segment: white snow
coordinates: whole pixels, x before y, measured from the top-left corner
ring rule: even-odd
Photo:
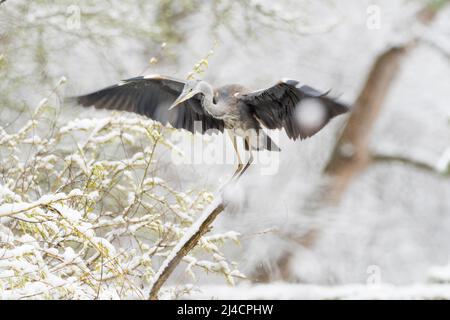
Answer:
[[[443,266],[437,266],[431,267],[428,273],[428,277],[431,282],[436,283],[443,283],[450,284],[450,263],[449,265]]]
[[[332,300],[337,299],[366,300],[373,299],[378,300],[417,299],[421,300],[426,299],[450,299],[450,285],[441,285],[419,284],[404,286],[396,286],[388,284],[365,285],[363,284],[352,284],[337,286],[324,286],[300,284],[272,283],[270,284],[238,285],[234,287],[230,286],[216,285],[207,285],[196,288],[188,295],[185,295],[181,298],[188,299],[213,299],[236,300],[295,300],[299,299],[304,300],[315,300],[319,299]]]
[[[326,117],[326,110],[324,105],[320,101],[312,99],[308,99],[300,102],[297,107],[295,113],[295,117],[300,127],[309,130],[316,128],[318,128],[323,124]]]
[[[13,215],[36,208],[43,205],[47,205],[56,202],[74,197],[80,196],[83,194],[78,190],[74,190],[67,195],[64,193],[59,193],[51,195],[45,195],[36,201],[29,203],[23,202],[11,203],[7,203],[0,206],[0,217]]]
[[[436,165],[436,167],[439,172],[445,173],[450,171],[450,146],[449,148],[445,150],[445,151],[439,159]]]

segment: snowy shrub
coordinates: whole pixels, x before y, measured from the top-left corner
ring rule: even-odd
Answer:
[[[205,190],[180,191],[158,176],[159,155],[171,151],[175,148],[166,137],[172,130],[150,120],[139,117],[114,115],[99,119],[78,119],[61,125],[56,121],[59,107],[48,98],[41,101],[30,120],[18,130],[11,131],[9,127],[0,127],[0,299],[25,298],[54,299],[147,299],[152,278],[162,261],[202,211],[213,199],[213,195]],[[224,275],[228,282],[233,283],[233,277],[243,277],[235,268],[234,263],[228,263],[218,247],[227,240],[237,241],[237,233],[229,232],[222,235],[208,235],[203,237],[197,247],[183,261],[186,273],[193,277],[198,270]],[[169,292],[173,296],[190,286],[180,287]]]

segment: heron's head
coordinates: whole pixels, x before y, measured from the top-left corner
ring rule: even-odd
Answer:
[[[175,108],[175,107],[180,105],[184,102],[192,98],[198,94],[208,94],[211,90],[211,95],[212,93],[212,89],[209,84],[203,81],[199,80],[188,80],[185,85],[181,94],[171,106],[168,110]]]

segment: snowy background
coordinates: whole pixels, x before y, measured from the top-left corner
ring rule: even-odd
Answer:
[[[357,98],[376,57],[391,46],[400,45],[418,35],[424,39],[404,60],[375,124],[369,147],[376,154],[397,155],[428,165],[429,169],[401,163],[374,163],[352,181],[338,206],[314,209],[314,193],[323,182],[323,169],[349,116],[339,117],[311,139],[294,142],[279,134],[281,153],[276,157],[277,173],[262,176],[261,164],[253,165],[226,199],[231,202],[214,224],[214,234],[225,235],[220,251],[223,258],[212,257],[213,264],[225,258],[231,270],[200,268],[195,279],[180,265],[165,288],[168,299],[181,294],[189,298],[450,298],[450,209],[450,179],[447,172],[450,155],[450,6],[443,6],[430,26],[424,27],[417,23],[417,13],[427,1],[335,1],[331,0],[311,1],[150,1],[62,1],[57,4],[45,1],[8,1],[0,5],[0,64],[2,73],[0,107],[0,143],[25,125],[46,96],[56,107],[54,113],[56,128],[96,130],[99,120],[112,116],[109,112],[87,109],[60,102],[62,97],[85,93],[133,76],[156,73],[184,79],[201,59],[209,60],[205,72],[197,75],[215,85],[239,83],[255,89],[269,87],[281,78],[291,78],[333,94],[351,105]],[[11,283],[9,267],[23,258],[31,265],[38,263],[26,258],[23,252],[10,253],[18,244],[11,239],[25,236],[28,231],[10,226],[15,203],[43,205],[42,194],[32,192],[23,197],[8,179],[8,168],[0,168],[0,218],[2,223],[0,249],[0,298],[38,297],[43,298],[94,298],[96,294],[75,285],[75,275],[58,274],[58,279],[37,287]],[[156,150],[158,176],[183,195],[192,189],[207,199],[233,171],[233,164],[172,164],[168,150]],[[145,298],[146,284],[135,278],[142,293],[117,294],[116,283],[99,285],[100,298]],[[92,151],[99,152],[104,160],[116,160],[119,140],[99,139]],[[76,294],[39,296],[45,285],[64,286],[70,278]],[[64,148],[74,150],[86,141],[86,137],[76,132]],[[133,241],[119,243],[112,239],[109,244],[118,248],[137,247]],[[29,148],[16,149],[17,161],[24,161]],[[68,242],[57,249],[67,263]],[[32,266],[22,269],[16,265],[15,278],[23,272],[34,272]],[[131,114],[113,115],[127,122],[137,117]],[[198,260],[216,250],[206,246],[205,253],[198,253]],[[80,205],[68,202],[64,206],[84,212]],[[204,202],[196,210],[188,213],[194,221]],[[130,136],[139,131],[128,122]],[[239,244],[229,241],[235,234],[239,233]],[[56,189],[50,189],[50,202],[55,200]],[[237,286],[232,288],[223,278],[223,274]],[[185,224],[175,221],[181,234]],[[372,25],[374,13],[380,24]],[[161,262],[155,257],[152,269]],[[93,214],[104,211],[94,206]],[[5,160],[9,151],[0,153]],[[184,139],[195,139],[186,133]]]

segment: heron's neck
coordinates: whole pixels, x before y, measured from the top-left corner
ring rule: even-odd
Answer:
[[[214,103],[213,95],[212,91],[211,94],[204,94],[202,100],[202,105],[205,110],[212,116],[216,118],[220,118],[224,116],[226,110],[223,110],[223,108],[221,108],[219,104]]]

